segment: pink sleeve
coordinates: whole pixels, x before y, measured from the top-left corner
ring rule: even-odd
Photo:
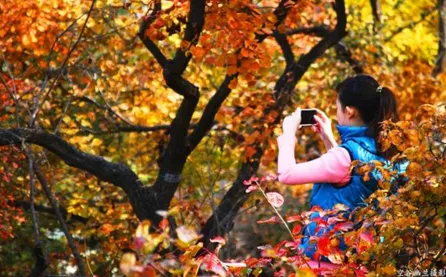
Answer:
[[[334,147],[320,157],[310,161],[296,164],[294,153],[295,148],[296,138],[291,135],[283,134],[277,138],[279,151],[278,160],[278,178],[281,183],[288,184],[301,184],[321,182],[340,184],[346,184],[350,179],[350,171],[351,159],[347,150],[342,147]]]

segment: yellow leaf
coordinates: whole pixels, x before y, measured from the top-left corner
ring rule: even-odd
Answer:
[[[120,263],[120,269],[121,271],[125,276],[129,276],[132,272],[132,268],[136,265],[136,255],[133,253],[125,253],[122,257]]]

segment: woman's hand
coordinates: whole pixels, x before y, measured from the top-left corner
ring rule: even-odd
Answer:
[[[317,109],[317,113],[314,117],[316,124],[312,126],[312,129],[320,135],[327,149],[328,150],[335,146],[337,146],[337,142],[335,141],[331,125],[331,121],[327,116],[325,113],[320,110]]]
[[[290,115],[286,116],[283,122],[283,133],[287,134],[292,135],[294,136],[296,132],[300,125],[301,119],[301,110],[302,109],[298,108]]]

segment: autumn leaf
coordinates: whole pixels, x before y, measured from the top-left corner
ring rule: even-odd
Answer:
[[[189,243],[196,240],[200,237],[196,232],[195,230],[189,227],[183,226],[176,228],[176,232],[179,239],[180,240],[185,243]]]
[[[258,220],[257,222],[258,224],[271,223],[279,223],[281,222],[279,218],[275,216],[272,216],[271,218],[264,220]]]
[[[268,202],[273,206],[277,208],[282,206],[284,202],[284,199],[282,195],[276,192],[267,192],[266,195]]]
[[[120,269],[122,273],[126,276],[129,276],[133,271],[133,269],[136,264],[136,255],[133,253],[126,253],[121,257],[120,264]]]

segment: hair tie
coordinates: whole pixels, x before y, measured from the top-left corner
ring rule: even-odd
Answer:
[[[383,86],[378,86],[378,88],[376,90],[377,93],[381,93],[382,92]]]

